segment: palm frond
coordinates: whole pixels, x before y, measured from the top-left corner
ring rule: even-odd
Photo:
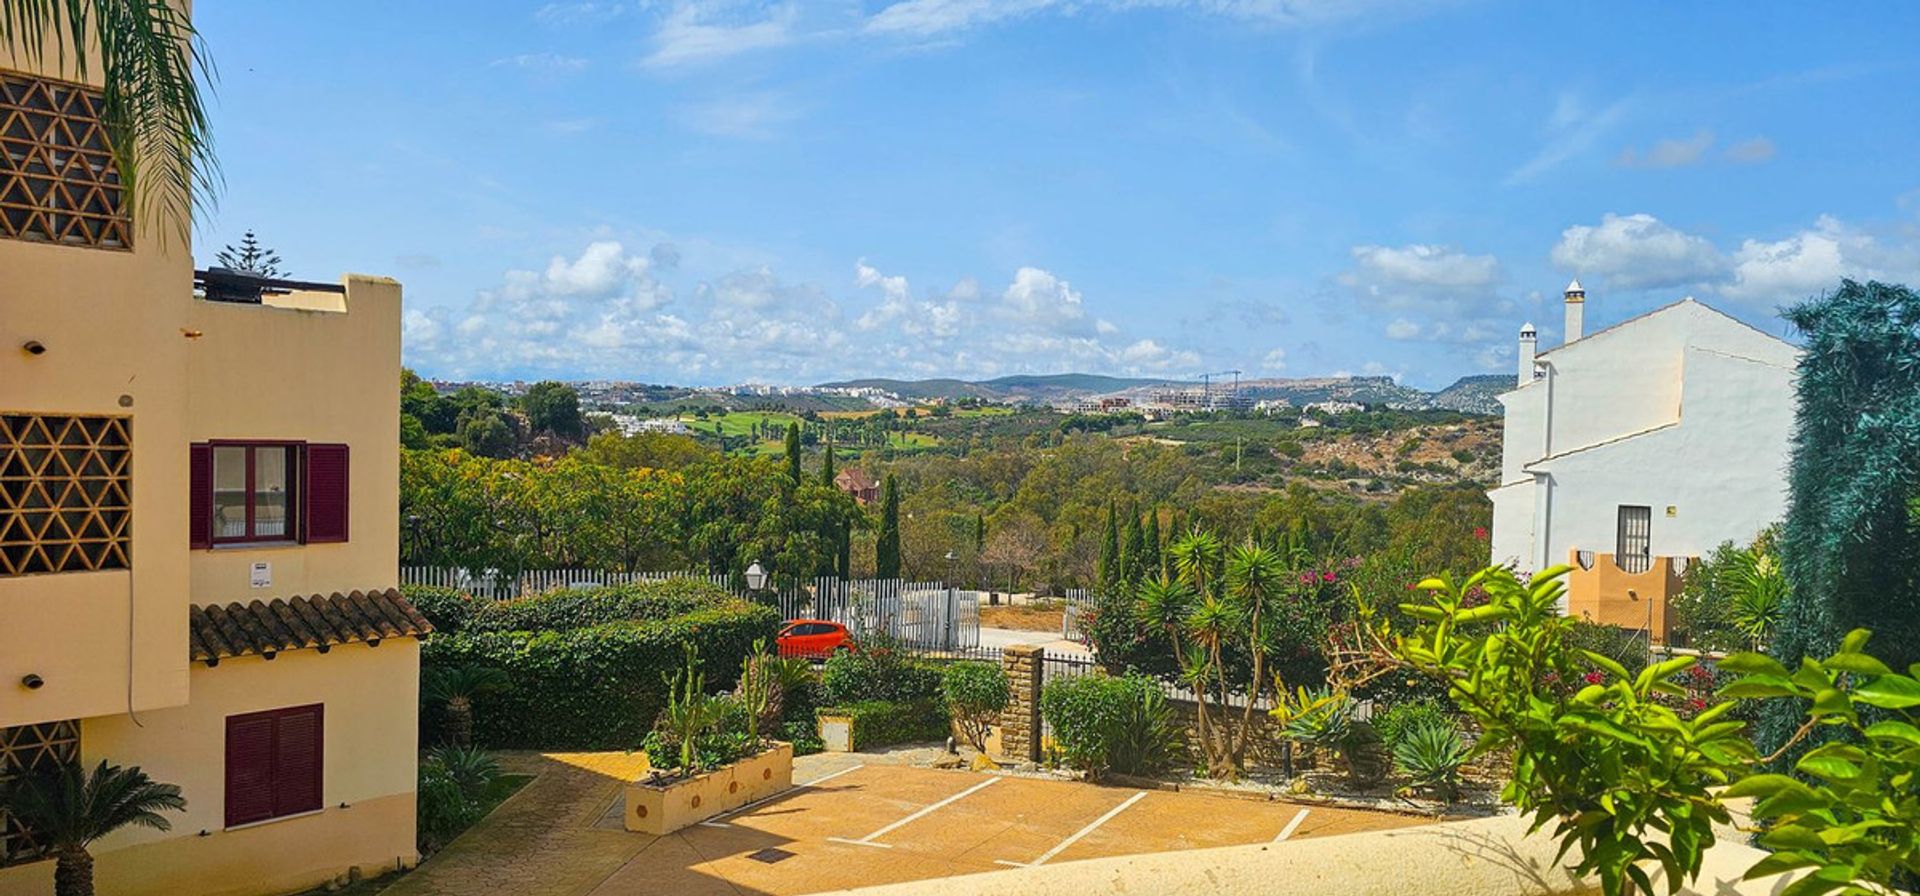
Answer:
[[[102,760],[90,773],[77,764],[34,775],[15,784],[6,795],[6,809],[47,843],[59,848],[82,848],[102,836],[129,825],[163,831],[170,830],[170,822],[160,812],[185,810],[186,803],[178,786],[155,782],[138,767],[116,767]]]
[[[102,78],[102,115],[131,215],[155,225],[157,231],[186,239],[197,207],[212,205],[222,184],[201,86],[214,80],[213,67],[183,5],[167,0],[0,0],[0,43],[15,46],[34,64],[53,62],[87,80],[96,70]]]

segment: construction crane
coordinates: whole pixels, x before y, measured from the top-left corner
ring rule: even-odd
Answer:
[[[1231,375],[1233,379],[1233,387],[1230,395],[1239,395],[1239,378],[1242,372],[1238,369],[1233,369],[1200,374],[1199,376],[1203,381],[1203,408],[1210,410],[1214,409],[1214,404],[1211,395],[1211,382],[1213,378]]]

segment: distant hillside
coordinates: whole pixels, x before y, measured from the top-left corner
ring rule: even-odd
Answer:
[[[1431,396],[1432,406],[1440,408],[1472,413],[1495,415],[1502,414],[1502,407],[1497,399],[1498,395],[1515,387],[1515,378],[1508,375],[1474,375],[1461,378],[1453,384]]]
[[[877,388],[892,392],[904,398],[925,400],[939,398],[954,400],[968,397],[1001,402],[1035,401],[1044,402],[1161,384],[1169,381],[1071,373],[1054,375],[1014,375],[976,382],[945,378],[917,380],[873,378],[821,383],[820,387],[859,388]]]

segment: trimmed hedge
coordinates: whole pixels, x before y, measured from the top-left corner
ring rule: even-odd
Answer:
[[[908,657],[888,647],[861,651],[836,653],[828,659],[822,671],[820,699],[827,704],[846,705],[869,701],[912,702],[919,701],[938,702],[942,696],[942,670],[938,665]]]
[[[477,630],[432,635],[423,646],[422,667],[475,665],[499,668],[509,679],[505,689],[474,700],[475,742],[494,748],[581,749],[636,749],[666,704],[666,675],[684,663],[683,644],[697,646],[710,691],[733,688],[743,659],[758,639],[773,640],[781,618],[773,609],[731,599],[714,606],[665,619],[618,621],[559,630],[505,632]],[[541,605],[552,617],[593,618],[603,610],[591,608],[588,604],[557,603]],[[611,602],[631,610],[632,605],[616,594]]]
[[[403,595],[433,626],[437,632],[452,634],[465,629],[479,612],[487,606],[487,602],[475,598],[470,595],[451,588],[421,585],[403,585],[400,589]]]
[[[703,580],[674,579],[664,581],[580,588],[562,588],[484,606],[469,623],[469,630],[502,632],[574,629],[620,621],[640,621],[666,619],[726,604],[734,600],[726,590]]]
[[[817,713],[822,716],[847,716],[853,719],[853,750],[862,750],[893,745],[945,740],[951,733],[949,717],[937,704],[929,700],[901,701],[867,700],[836,707],[821,708]]]

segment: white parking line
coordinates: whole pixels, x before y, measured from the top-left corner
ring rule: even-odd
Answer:
[[[701,826],[720,828],[731,828],[731,824],[718,820],[741,814],[770,801],[790,795],[797,791],[809,788],[845,774],[864,768],[864,764],[858,764],[799,784],[789,790],[754,801],[718,815],[711,819],[699,822]]]
[[[1053,858],[1146,796],[1146,791],[1136,793],[1095,820],[1044,853],[1030,863],[1024,863],[1006,860],[996,860],[997,863],[1017,867],[1032,867],[1041,865]]]
[[[824,838],[830,841],[848,844],[882,848],[893,848],[888,844],[873,842],[878,838],[999,781],[999,777],[991,777],[969,788],[923,808],[899,820],[856,840],[836,837]]]
[[[1308,815],[1309,810],[1301,809],[1289,822],[1274,839],[1274,843],[1285,841],[1292,835]]]

